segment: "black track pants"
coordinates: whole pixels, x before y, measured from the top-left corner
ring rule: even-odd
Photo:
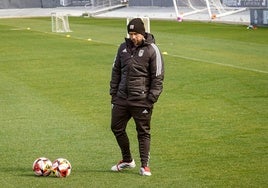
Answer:
[[[123,161],[127,162],[132,160],[132,156],[131,156],[129,139],[127,134],[126,131],[127,124],[131,117],[134,119],[136,126],[137,136],[139,145],[139,149],[141,162],[141,166],[148,166],[149,161],[150,147],[150,124],[152,112],[152,108],[141,107],[131,106],[126,106],[114,105],[112,109],[112,113],[111,128],[116,138],[118,144],[121,150]]]

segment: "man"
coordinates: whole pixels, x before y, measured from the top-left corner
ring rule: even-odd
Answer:
[[[127,124],[131,117],[135,120],[137,135],[139,146],[140,158],[141,162],[140,175],[151,176],[151,172],[149,167],[150,149],[150,123],[152,114],[153,106],[162,92],[164,75],[163,59],[159,49],[154,43],[154,35],[145,32],[144,24],[140,18],[134,18],[129,23],[127,27],[128,33],[130,38],[126,38],[124,43],[122,43],[118,49],[116,57],[113,65],[110,86],[110,94],[112,97],[112,108],[111,129],[115,136],[118,144],[121,150],[122,160],[111,168],[112,171],[120,171],[127,168],[134,168],[136,165],[134,160],[131,155],[129,139],[126,130]]]

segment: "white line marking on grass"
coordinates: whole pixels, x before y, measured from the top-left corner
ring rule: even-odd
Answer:
[[[200,59],[189,57],[184,56],[180,55],[174,55],[168,54],[168,55],[173,57],[177,57],[190,60],[197,61],[201,62],[206,63],[214,64],[222,66],[230,67],[238,69],[250,71],[262,73],[268,74],[268,72],[266,71],[259,70],[257,69],[247,68],[239,66],[232,65],[228,64],[213,62],[211,62]]]
[[[98,40],[97,40],[90,38],[90,41],[89,38],[86,38],[73,36],[70,38],[77,40],[83,40],[89,42],[93,42],[98,43],[105,44],[113,46],[119,46],[119,44],[116,44],[102,41]],[[67,36],[63,34],[65,33],[50,32],[46,32],[38,30],[34,30],[34,31],[47,34],[52,35],[54,35],[66,37]]]
[[[13,28],[9,30],[15,31],[26,30],[27,30],[27,28]]]

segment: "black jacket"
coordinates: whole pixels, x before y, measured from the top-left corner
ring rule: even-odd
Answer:
[[[112,97],[112,103],[115,104],[122,103],[122,99],[130,102],[134,105],[141,106],[150,106],[157,101],[162,91],[163,85],[164,74],[164,70],[163,59],[159,49],[154,43],[155,42],[153,34],[146,33],[145,39],[142,45],[135,47],[130,39],[126,38],[124,43],[121,44],[118,50],[113,66],[111,79],[110,84],[110,94]]]

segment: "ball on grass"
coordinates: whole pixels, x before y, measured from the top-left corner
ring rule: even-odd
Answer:
[[[177,17],[177,21],[180,22],[184,21],[183,20],[183,18],[181,17]]]
[[[63,158],[59,158],[55,160],[52,164],[51,170],[52,172],[55,176],[60,178],[69,176],[71,172],[72,167],[70,162],[67,159]]]
[[[33,162],[32,169],[33,170],[35,175],[38,176],[49,176],[51,172],[52,163],[48,158],[44,157],[40,157],[38,158]]]

